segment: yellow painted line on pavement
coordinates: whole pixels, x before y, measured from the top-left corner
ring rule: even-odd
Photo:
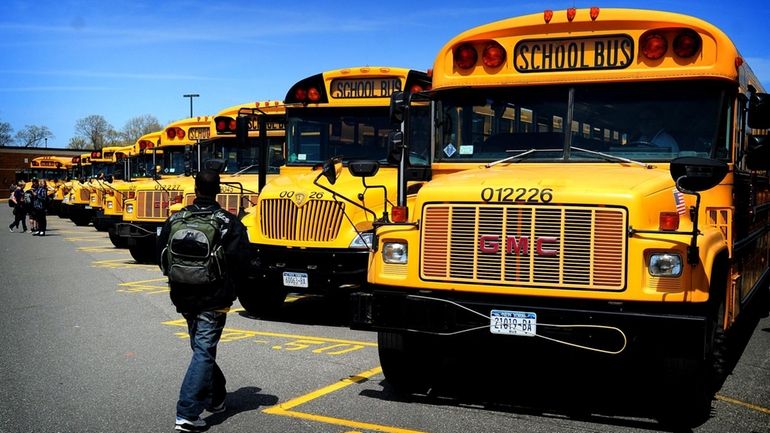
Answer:
[[[89,242],[104,241],[104,236],[88,236],[86,237],[80,236],[76,237],[64,237],[65,240],[76,242]]]
[[[112,244],[107,244],[98,246],[78,247],[77,249],[78,251],[89,252],[103,252],[118,253],[122,253],[127,254],[128,252],[127,250],[115,248]]]
[[[347,419],[331,417],[327,416],[296,411],[292,409],[308,402],[340,390],[354,384],[360,383],[382,372],[381,367],[377,367],[341,380],[333,384],[299,397],[293,399],[281,404],[263,410],[264,413],[283,416],[325,423],[363,430],[377,431],[389,433],[425,433],[421,431],[391,426],[370,423]]]
[[[719,394],[714,397],[718,400],[724,401],[724,402],[740,406],[762,413],[770,415],[770,408],[768,408],[753,404]]]
[[[125,268],[137,268],[151,270],[159,270],[158,266],[153,264],[140,264],[133,262],[133,259],[110,259],[106,260],[100,260],[92,262],[91,267],[110,268],[114,269]]]
[[[324,337],[289,334],[260,331],[247,330],[228,328],[224,328],[224,332],[243,334],[247,336],[254,336],[273,337],[284,338],[294,340],[305,340],[328,343],[334,343],[354,345],[359,345],[367,347],[377,347],[377,343],[371,342],[349,340],[329,338]],[[186,319],[178,319],[160,323],[162,324],[172,326],[187,327]]]
[[[169,291],[167,284],[167,277],[159,278],[123,283],[119,284],[120,287],[127,287],[127,289],[118,289],[117,292],[138,293],[146,293],[150,294],[165,293]],[[155,283],[162,283],[163,284],[152,284]]]

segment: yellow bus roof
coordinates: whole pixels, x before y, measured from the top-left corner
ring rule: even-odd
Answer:
[[[152,152],[152,148],[159,146],[160,142],[160,138],[163,133],[162,130],[145,134],[138,139],[133,146],[133,154],[140,154],[143,150],[145,153]]]
[[[45,168],[64,169],[68,168],[72,166],[72,156],[61,156],[47,155],[33,158],[30,162],[30,168]]]
[[[158,147],[181,146],[193,144],[201,140],[208,140],[211,136],[211,116],[197,116],[179,120],[166,125],[160,135],[159,140]],[[178,132],[172,138],[172,130]],[[177,131],[183,131],[181,134]]]
[[[281,116],[285,114],[285,104],[281,101],[258,101],[231,106],[220,111],[216,116],[212,116],[210,127],[212,132],[218,137],[235,137],[235,131],[230,126],[228,120],[228,125],[224,125],[227,130],[221,131],[217,131],[217,120],[224,120],[220,118],[223,117],[233,119],[237,118],[239,114],[262,114]],[[266,125],[268,130],[268,136],[285,136],[285,126],[284,122],[271,122]],[[258,123],[249,122],[249,137],[259,137],[259,127]]]
[[[566,10],[552,12],[549,22],[545,22],[549,11],[511,18],[476,27],[460,34],[448,42],[437,55],[433,70],[433,89],[473,86],[505,86],[575,82],[600,82],[630,80],[648,80],[710,78],[738,81],[738,66],[743,62],[734,44],[721,30],[706,21],[682,14],[648,10],[622,9],[597,9],[598,15],[592,20],[591,9],[577,9],[571,22]],[[700,51],[690,59],[674,57],[671,41],[676,33],[689,28],[698,34],[702,41]],[[641,55],[640,37],[648,31],[657,31],[669,36],[668,54],[657,60],[651,60]],[[454,63],[454,49],[465,43],[471,43],[477,50],[479,61],[470,70],[460,70]],[[488,68],[481,60],[483,49],[492,40],[498,42],[506,52],[505,63],[495,68]],[[612,59],[622,62],[611,67],[590,67]],[[587,46],[601,47],[608,51],[580,51]],[[541,55],[544,49],[549,53],[545,56]]]
[[[400,67],[378,66],[364,66],[331,70],[303,79],[293,85],[287,93],[284,102],[287,106],[296,106],[323,107],[327,106],[344,107],[389,106],[391,96],[395,91],[410,90],[415,85],[419,85],[422,91],[430,85],[430,80],[425,72]]]

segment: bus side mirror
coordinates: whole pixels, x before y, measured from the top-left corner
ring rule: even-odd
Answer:
[[[712,159],[695,157],[682,157],[671,160],[670,167],[670,172],[672,177],[678,186],[688,191],[692,191],[696,192],[711,189],[720,183],[724,178],[728,171],[728,167],[726,163]]]
[[[185,145],[184,152],[184,176],[192,176],[192,145]]]
[[[331,158],[323,163],[321,175],[323,175],[331,185],[335,184],[341,170],[341,160],[338,158]]]
[[[373,177],[378,172],[379,168],[379,163],[376,161],[370,161],[362,160],[360,161],[352,161],[348,163],[348,169],[351,174],[356,177],[360,177],[364,178],[369,177]]]
[[[391,124],[400,124],[403,122],[404,114],[406,107],[406,100],[404,92],[399,91],[393,93],[391,97],[389,111],[389,116]]]
[[[748,143],[745,160],[747,168],[751,170],[770,170],[770,137],[766,136],[748,135]]]
[[[751,95],[749,103],[748,122],[749,127],[755,129],[766,129],[770,128],[770,94],[760,93],[756,93]]]
[[[248,143],[249,121],[249,117],[245,116],[237,116],[236,119],[236,137],[240,145],[244,146]]]
[[[388,152],[387,156],[388,162],[392,164],[396,164],[400,162],[401,158],[401,154],[402,147],[404,143],[403,138],[403,132],[399,130],[395,130],[388,133]]]

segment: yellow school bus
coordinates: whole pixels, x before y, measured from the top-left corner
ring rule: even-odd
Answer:
[[[127,248],[127,240],[116,235],[115,224],[122,222],[124,200],[135,198],[135,187],[141,182],[152,178],[156,166],[155,161],[156,155],[154,149],[159,143],[162,130],[142,135],[128,151],[122,168],[124,181],[109,185],[104,196],[102,209],[97,211],[94,221],[95,225],[107,226],[107,230],[111,241],[117,248]]]
[[[263,183],[279,174],[279,165],[284,161],[284,123],[285,109],[283,103],[278,101],[257,101],[225,108],[216,115],[211,117],[209,139],[198,143],[199,155],[197,167],[203,168],[210,166],[220,171],[221,191],[216,198],[221,207],[236,215],[243,217],[256,202],[260,186],[261,155],[260,124],[265,123],[267,159]],[[172,206],[171,213],[193,203],[195,198],[194,185],[194,178],[190,177],[183,186],[184,199],[182,203]],[[243,140],[237,136],[237,124],[239,117],[244,118],[247,138]],[[256,223],[251,217],[246,223],[252,225]]]
[[[66,181],[72,166],[72,157],[68,156],[42,156],[34,158],[30,162],[29,171],[23,174],[28,178],[25,180],[29,181],[33,178],[45,180],[52,197],[49,208],[50,213],[57,213],[62,201],[61,188]],[[25,185],[25,189],[29,187],[29,185]]]
[[[89,182],[94,175],[94,169],[91,158],[97,155],[97,151],[85,153],[73,158],[73,179],[66,185],[68,192],[63,203],[65,209],[64,214],[74,223],[79,226],[85,226],[91,223],[92,215],[87,208],[90,206],[90,189],[87,187]]]
[[[392,93],[406,89],[422,90],[429,85],[429,77],[423,72],[401,68],[372,66],[327,71],[301,80],[289,89],[284,101],[286,105],[286,165],[281,168],[280,175],[262,189],[253,212],[246,221],[252,248],[250,252],[251,262],[258,265],[252,276],[259,281],[238,296],[242,306],[253,314],[263,315],[276,312],[281,306],[288,292],[345,295],[366,283],[367,251],[372,239],[372,226],[382,211],[366,212],[337,198],[334,194],[315,185],[321,163],[336,155],[345,165],[349,160],[362,158],[380,160],[386,165],[377,175],[376,182],[395,182],[396,173],[395,166],[386,164],[388,156],[387,136],[394,129],[389,120],[389,104]],[[335,185],[343,194],[373,205],[386,199],[381,190],[365,190],[360,180],[343,174]],[[427,163],[427,153],[419,156],[415,150],[416,163]]]
[[[480,167],[434,179],[419,190],[405,223],[379,225],[367,272],[373,291],[354,295],[353,327],[378,330],[379,354],[385,378],[399,392],[419,391],[442,379],[440,366],[458,356],[489,360],[490,368],[502,362],[513,363],[506,375],[526,374],[525,366],[541,357],[595,356],[602,362],[640,361],[630,374],[661,378],[660,414],[669,420],[692,423],[704,419],[726,363],[726,343],[732,326],[755,306],[767,308],[769,217],[767,129],[770,125],[769,98],[734,44],[715,26],[694,17],[660,11],[591,8],[554,11],[507,19],[468,30],[448,42],[436,56],[429,96],[433,106],[434,164],[464,160]]]
[[[97,171],[93,179],[88,183],[87,187],[90,192],[90,196],[89,209],[92,213],[92,219],[95,229],[99,231],[108,231],[111,226],[102,218],[105,198],[115,191],[115,187],[124,183],[125,164],[134,146],[112,146],[104,147],[91,159],[94,166],[98,166]]]
[[[210,137],[210,116],[197,116],[173,122],[166,126],[161,134],[159,144],[154,148],[156,165],[152,179],[136,184],[134,188],[134,198],[124,200],[124,209],[121,222],[115,225],[115,234],[125,242],[133,258],[139,263],[152,263],[156,261],[155,240],[164,222],[169,215],[169,207],[183,202],[183,182],[192,174],[193,166],[200,157],[195,144]]]

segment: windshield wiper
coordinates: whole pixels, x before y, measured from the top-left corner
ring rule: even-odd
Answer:
[[[586,149],[578,147],[572,147],[569,149],[575,150],[594,155],[599,156],[609,161],[616,162],[620,162],[629,163],[641,166],[645,168],[653,168],[653,166],[649,164],[633,160],[626,158],[600,152]]]
[[[254,167],[258,166],[260,164],[252,164],[244,168],[233,174],[233,176],[237,176],[240,175]]]
[[[495,161],[485,164],[485,167],[488,168],[503,163],[514,160],[522,159],[527,156],[540,152],[562,152],[564,149],[535,149],[533,148],[526,151]],[[515,152],[512,150],[506,150],[506,152]]]

